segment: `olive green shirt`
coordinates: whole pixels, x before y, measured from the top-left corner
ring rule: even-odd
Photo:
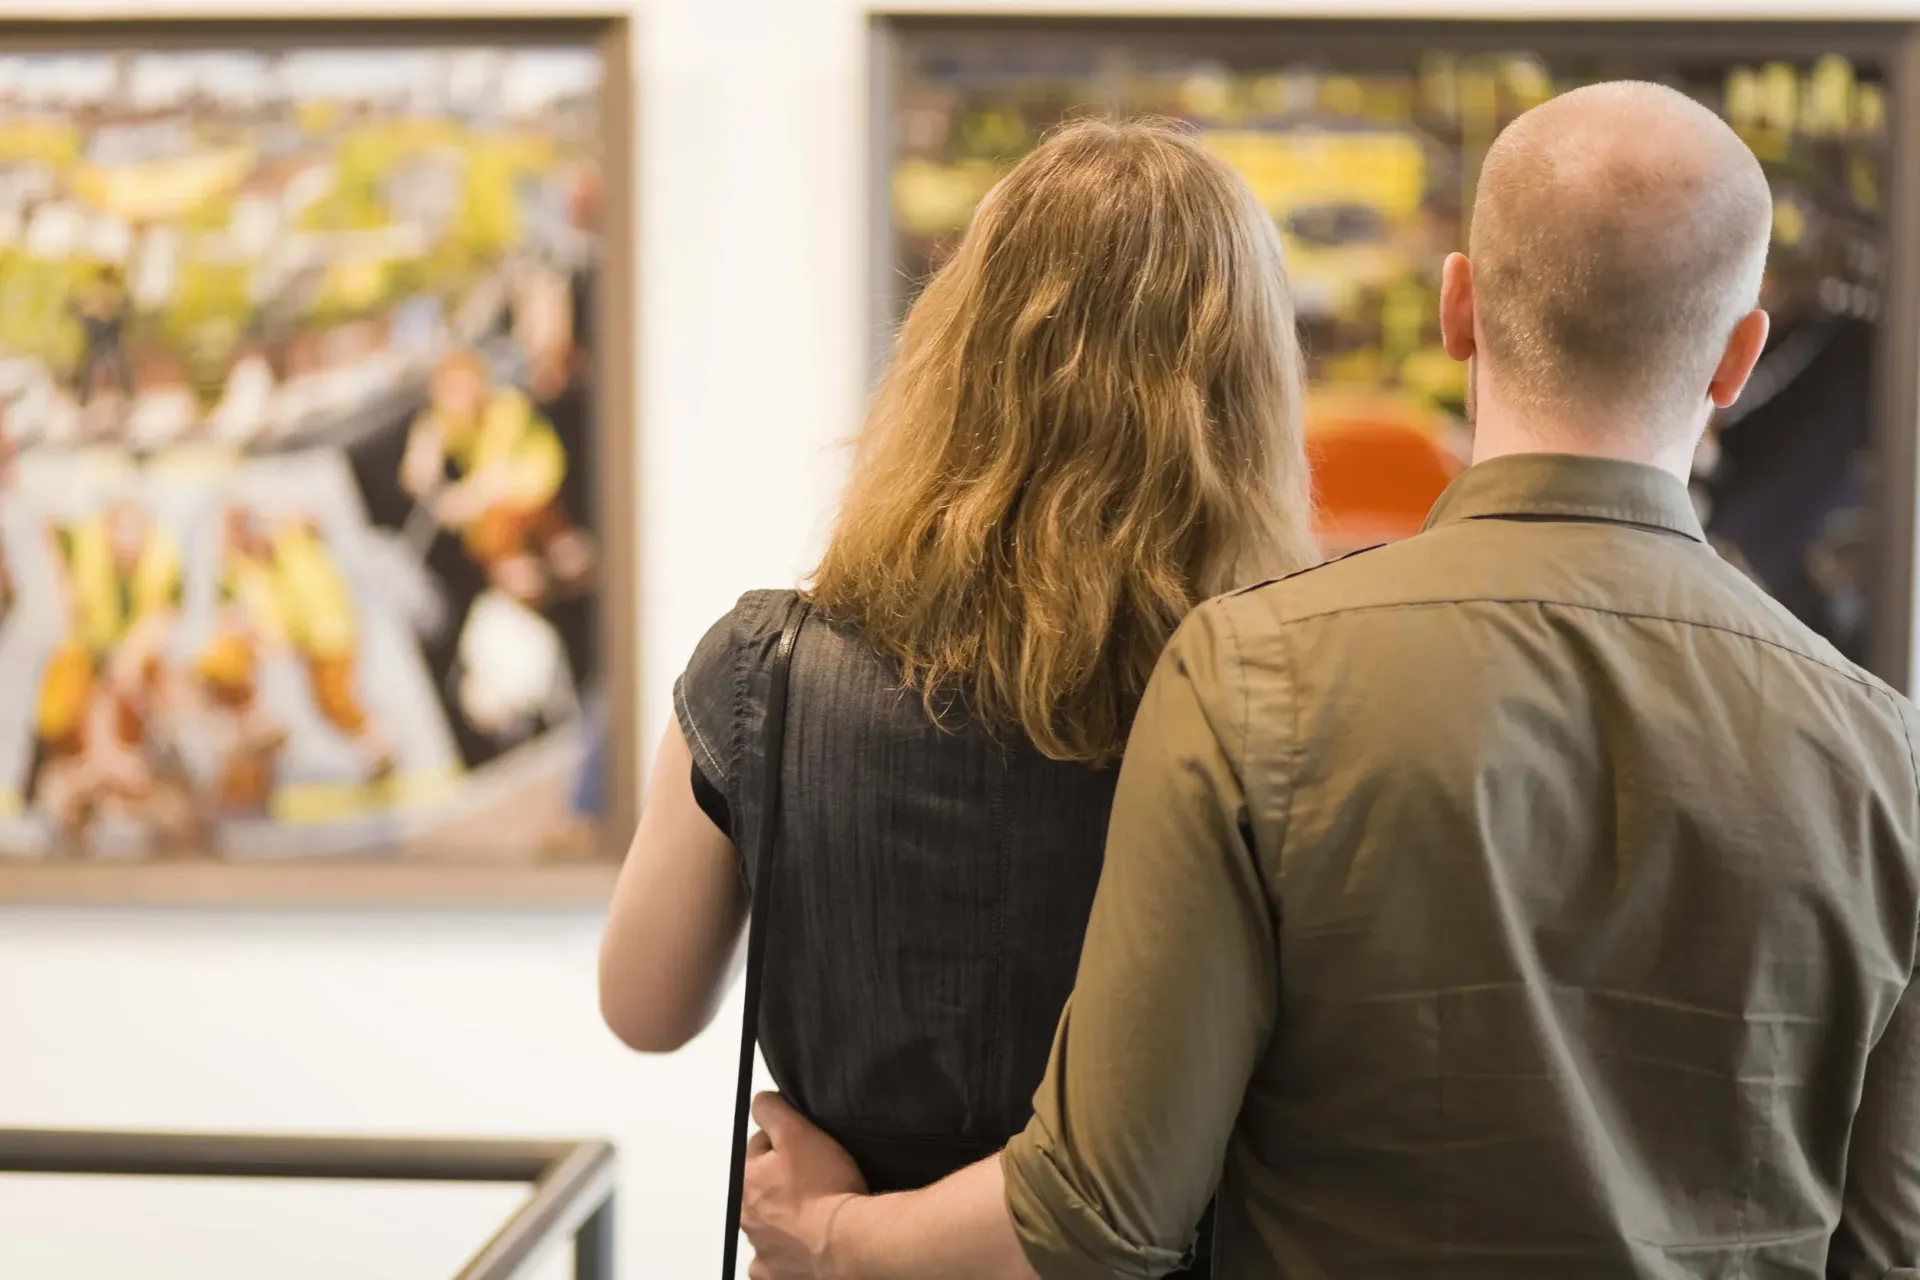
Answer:
[[[1009,1209],[1029,1259],[1046,1279],[1159,1275],[1177,1267],[1216,1188],[1218,1278],[1920,1277],[1920,1020],[1913,977],[1920,906],[1914,707],[1842,658],[1707,547],[1683,486],[1663,472],[1622,462],[1531,454],[1476,465],[1443,497],[1422,535],[1206,604],[1176,634],[1146,694],[1119,780],[1105,865],[1079,971],[1030,1125],[1004,1153]]]

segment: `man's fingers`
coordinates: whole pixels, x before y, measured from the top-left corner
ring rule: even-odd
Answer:
[[[774,1273],[771,1267],[763,1261],[756,1257],[749,1267],[747,1272],[749,1280],[774,1280]]]
[[[771,1144],[777,1146],[789,1139],[804,1121],[778,1092],[763,1092],[756,1097],[752,1106],[752,1117],[763,1133],[767,1135]]]
[[[750,1137],[747,1143],[746,1150],[749,1158],[769,1153],[773,1149],[772,1138],[762,1129],[754,1132]]]

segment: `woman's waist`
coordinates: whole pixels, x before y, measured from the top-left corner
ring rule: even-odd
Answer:
[[[836,1123],[831,1117],[815,1117],[815,1123],[847,1150],[861,1170],[872,1193],[909,1190],[928,1185],[967,1166],[996,1154],[1012,1134],[985,1137],[893,1131],[860,1125]]]

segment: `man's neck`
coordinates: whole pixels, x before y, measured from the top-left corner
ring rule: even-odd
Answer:
[[[1637,440],[1613,438],[1612,433],[1583,429],[1566,424],[1528,422],[1524,428],[1506,415],[1482,412],[1475,423],[1472,462],[1477,464],[1497,457],[1530,453],[1550,453],[1597,457],[1643,464],[1664,470],[1685,484],[1690,478],[1696,441],[1689,434],[1677,437],[1662,447],[1652,448]]]

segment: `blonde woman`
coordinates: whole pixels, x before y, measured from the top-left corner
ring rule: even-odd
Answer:
[[[761,1045],[783,1093],[852,1152],[873,1189],[920,1186],[995,1150],[1024,1125],[1073,976],[1099,870],[1117,761],[1148,675],[1175,626],[1205,597],[1310,563],[1309,498],[1300,427],[1301,362],[1276,229],[1247,187],[1193,137],[1156,124],[1087,122],[1063,130],[1015,166],[983,202],[956,253],[917,300],[869,412],[832,541],[807,593],[814,610],[794,656]],[[675,690],[676,723],[668,730],[602,945],[600,1001],[610,1028],[637,1050],[671,1051],[704,1028],[727,984],[749,904],[742,850],[769,815],[757,811],[768,659],[794,594],[750,593],[703,639]]]

